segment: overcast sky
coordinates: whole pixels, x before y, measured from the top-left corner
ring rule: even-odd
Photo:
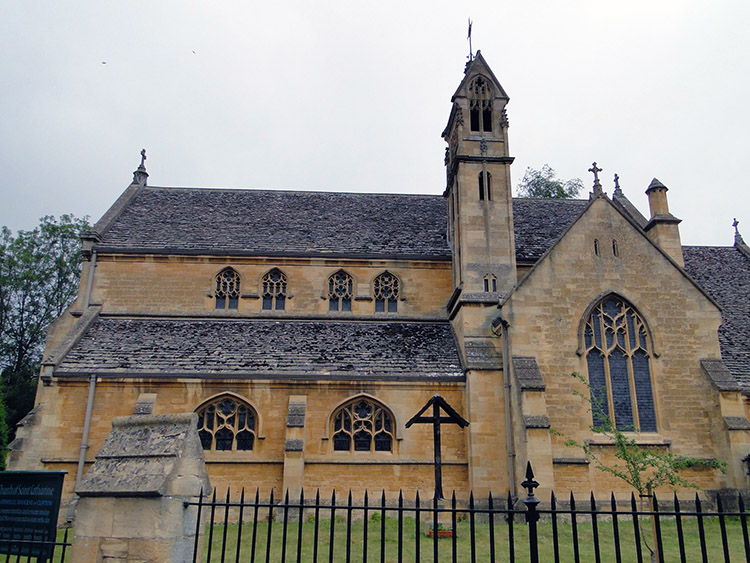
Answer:
[[[624,193],[648,216],[645,188],[655,176],[669,188],[670,211],[681,219],[683,244],[732,245],[732,218],[737,217],[746,239],[750,239],[750,198],[746,181],[750,122],[750,2],[744,0],[517,1],[513,2],[355,1],[214,2],[106,0],[88,2],[7,0],[0,21],[0,151],[2,203],[0,222],[15,230],[34,228],[40,216],[70,212],[97,220],[128,185],[145,146],[150,185],[442,194],[445,185],[443,128],[468,55],[467,17],[473,18],[473,47],[480,49],[511,99],[508,108],[513,183],[520,181],[526,168],[549,164],[564,179],[580,177],[588,190],[593,182],[587,169],[597,160],[606,192],[612,194],[612,175],[618,172]]]

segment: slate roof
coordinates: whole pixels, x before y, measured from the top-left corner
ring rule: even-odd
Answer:
[[[683,250],[685,269],[722,307],[722,324],[719,330],[719,338],[723,359],[733,376],[738,380],[745,390],[750,391],[750,259],[736,247],[710,247],[684,246]]]
[[[175,319],[100,317],[88,329],[54,370],[57,376],[78,376],[91,374],[140,377],[148,376],[218,377],[290,379],[401,380],[463,380],[463,372],[449,322],[323,321],[216,319]]]
[[[159,252],[268,255],[393,256],[418,256],[449,259],[450,251],[446,238],[446,202],[442,196],[350,193],[145,187],[132,200],[103,235],[100,248],[117,251],[137,250]]]
[[[451,251],[446,238],[447,210],[445,198],[433,195],[372,194],[352,193],[145,187],[129,202],[106,230],[97,246],[100,251],[128,252],[279,256],[284,255],[362,257],[418,257],[450,260]],[[513,202],[517,260],[526,262],[538,259],[583,210],[588,202],[584,200],[554,200],[515,198]]]
[[[535,262],[546,252],[563,232],[583,211],[588,204],[588,200],[513,198],[514,229],[516,245],[516,258],[518,262]]]

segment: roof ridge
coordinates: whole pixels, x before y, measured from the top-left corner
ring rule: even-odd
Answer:
[[[153,186],[149,185],[144,187],[145,190],[165,190],[172,191],[183,190],[187,191],[240,192],[268,193],[277,194],[313,194],[336,195],[373,196],[390,196],[409,197],[444,198],[441,194],[402,193],[390,192],[365,192],[343,191],[310,190],[292,189],[252,188],[207,187],[183,186]]]

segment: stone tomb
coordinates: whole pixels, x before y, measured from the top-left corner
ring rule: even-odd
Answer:
[[[180,562],[191,560],[195,536],[197,508],[183,504],[210,489],[203,452],[197,431],[197,414],[190,413],[163,415],[141,414],[113,419],[112,430],[97,455],[95,463],[84,477],[77,491],[80,498],[76,512],[75,536],[72,555],[74,561]]]

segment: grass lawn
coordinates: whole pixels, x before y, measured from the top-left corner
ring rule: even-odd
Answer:
[[[414,518],[404,518],[402,533],[402,553],[404,561],[415,561],[417,537],[420,545],[420,561],[433,561],[433,539],[415,531]],[[224,525],[215,525],[213,532],[211,561],[221,561],[222,546],[225,542],[227,560],[234,560],[237,548],[238,524],[229,524],[224,541]],[[676,520],[663,518],[661,522],[665,562],[680,561]],[[724,561],[718,517],[704,518],[709,561]],[[688,561],[701,561],[701,550],[696,519],[683,518],[686,557]],[[616,562],[612,521],[598,521],[598,532],[601,560],[610,563]],[[739,519],[726,518],[731,561],[745,561],[742,530]],[[508,523],[496,521],[494,528],[495,561],[510,561],[510,537]],[[476,522],[474,547],[477,562],[490,562],[490,530],[487,522]],[[629,562],[637,561],[632,522],[620,519],[619,527],[622,561]],[[592,524],[578,522],[579,560],[586,562],[595,560]],[[538,526],[540,561],[554,561],[553,540],[553,529],[551,521],[541,521]],[[457,523],[457,561],[471,561],[472,546],[469,521],[463,520]],[[398,519],[385,518],[385,561],[398,561]],[[344,518],[337,516],[334,527],[333,561],[345,561],[347,552],[347,526]],[[513,526],[513,545],[515,549],[515,562],[529,561],[527,525],[523,522],[515,522]],[[368,522],[367,561],[380,561],[380,538],[381,522],[378,514]],[[561,561],[575,561],[571,523],[558,522],[559,553]],[[363,562],[364,523],[360,520],[351,524],[351,561]],[[301,561],[313,562],[314,522],[310,518],[302,523]],[[331,523],[329,519],[320,521],[318,540],[318,561],[329,561]],[[283,522],[273,522],[271,532],[270,561],[281,561],[284,529]],[[259,522],[256,529],[255,561],[265,561],[268,529],[268,522]],[[243,525],[241,532],[240,559],[249,562],[252,550],[253,526],[251,522]],[[297,549],[298,522],[289,522],[287,526],[286,561],[296,561]],[[452,561],[452,538],[438,539],[439,561]],[[203,562],[208,554],[208,528],[205,529],[203,547]],[[644,562],[651,561],[646,548],[641,546]],[[644,520],[643,528],[650,532],[650,524]],[[422,518],[420,529],[425,525]]]

